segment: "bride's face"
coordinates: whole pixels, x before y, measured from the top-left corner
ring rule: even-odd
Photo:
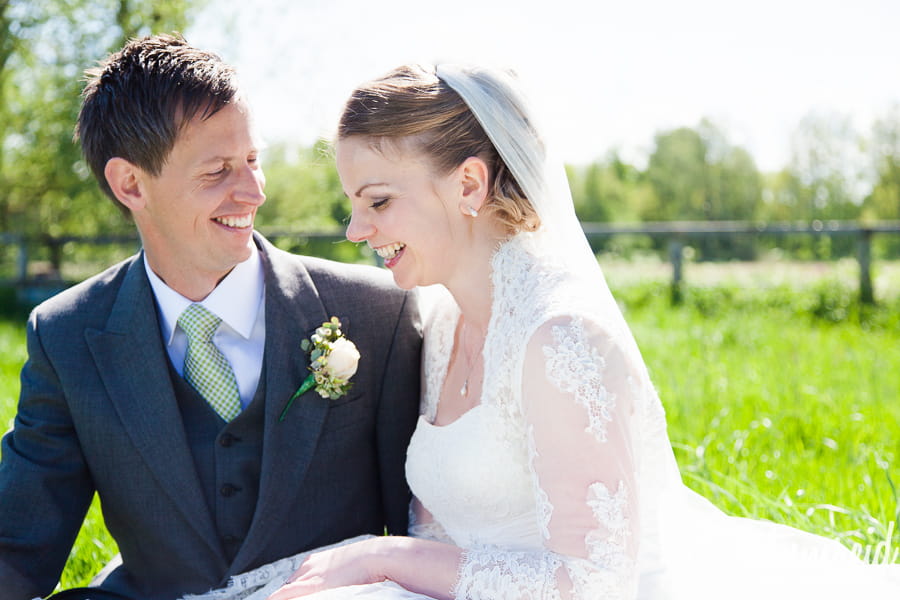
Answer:
[[[397,285],[404,289],[437,283],[448,283],[460,252],[458,227],[463,218],[458,209],[460,185],[457,171],[445,176],[435,175],[430,164],[410,151],[404,151],[405,144],[374,150],[368,138],[357,136],[339,140],[336,145],[336,164],[344,191],[351,201],[352,213],[346,236],[352,242],[367,242],[384,261],[384,265],[391,271]]]

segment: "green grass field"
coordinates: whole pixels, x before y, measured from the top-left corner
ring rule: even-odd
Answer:
[[[702,282],[686,289],[682,306],[670,307],[666,281],[618,283],[610,276],[668,414],[670,435],[686,482],[731,514],[771,519],[841,540],[862,553],[890,541],[892,558],[900,553],[900,504],[895,486],[900,480],[900,299],[888,298],[876,309],[861,308],[854,300],[854,292],[836,279],[764,287]],[[62,587],[83,585],[115,552],[95,502],[62,578]],[[11,427],[18,390],[18,372],[25,357],[23,325],[0,321],[0,422]]]

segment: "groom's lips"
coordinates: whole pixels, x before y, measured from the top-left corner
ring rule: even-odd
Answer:
[[[219,217],[214,217],[212,220],[218,224],[223,225],[232,229],[245,229],[252,226],[253,222],[253,214],[249,214],[245,215],[231,215]]]

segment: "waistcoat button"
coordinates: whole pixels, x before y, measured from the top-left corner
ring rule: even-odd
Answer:
[[[241,488],[229,483],[225,483],[220,489],[220,494],[224,497],[231,497],[236,493],[241,490]]]

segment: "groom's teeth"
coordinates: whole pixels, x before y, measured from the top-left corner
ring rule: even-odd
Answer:
[[[216,221],[232,228],[244,228],[249,227],[252,223],[252,215],[247,215],[240,217],[232,217],[232,216],[216,218]]]
[[[390,259],[394,257],[404,248],[405,248],[405,244],[397,243],[393,243],[374,249],[377,254],[383,259],[386,260]]]

